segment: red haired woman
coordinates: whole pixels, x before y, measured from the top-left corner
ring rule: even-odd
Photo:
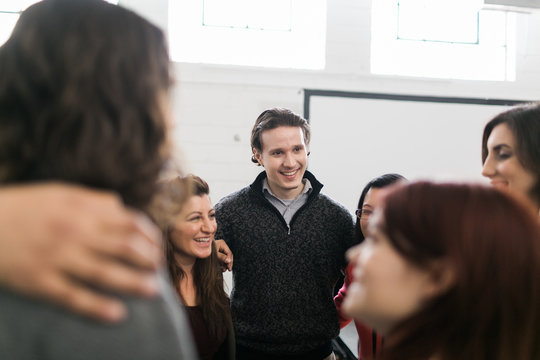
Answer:
[[[343,305],[347,314],[361,320],[385,336],[382,359],[424,359],[428,360],[465,359],[525,359],[540,359],[540,232],[536,217],[519,200],[492,188],[475,185],[443,184],[419,182],[399,187],[389,193],[370,221],[365,242],[350,251],[350,260],[354,263],[353,280]]]

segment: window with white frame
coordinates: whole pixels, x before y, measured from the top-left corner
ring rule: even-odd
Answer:
[[[169,2],[169,37],[171,58],[175,61],[198,63],[225,64],[282,68],[323,69],[325,64],[326,14],[326,0],[178,0]]]
[[[479,80],[515,81],[515,14],[508,12],[489,10],[482,10],[482,0],[373,0],[372,9],[371,72],[377,74]]]
[[[0,2],[0,45],[4,43],[9,37],[19,17],[21,12],[31,5],[37,2],[37,0],[4,0]]]
[[[35,3],[39,2],[39,0],[0,0],[0,45],[2,45],[9,37],[19,17],[21,12],[31,5]],[[105,0],[110,3],[117,4],[119,0]]]

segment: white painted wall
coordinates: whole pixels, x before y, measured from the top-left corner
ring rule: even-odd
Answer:
[[[206,179],[210,183],[214,201],[219,200],[223,196],[250,183],[261,169],[250,162],[251,151],[249,144],[250,130],[255,119],[264,109],[277,106],[289,108],[301,114],[303,110],[303,88],[308,88],[421,95],[517,99],[540,99],[540,14],[518,14],[517,70],[515,82],[491,82],[429,79],[370,75],[370,52],[371,0],[328,0],[327,49],[326,70],[317,71],[283,70],[235,66],[174,63],[174,67],[178,80],[173,96],[174,115],[177,125],[173,134],[183,154],[182,159],[185,169]],[[179,0],[119,0],[120,4],[133,9],[165,29],[169,20],[174,22],[174,17],[169,18],[167,12],[167,2]],[[326,170],[319,162],[317,175],[324,184],[324,173],[334,171],[333,163],[329,159]],[[348,131],[361,133],[363,129],[351,121]],[[356,199],[361,189],[350,195]],[[342,119],[350,114],[338,114]],[[320,155],[312,152],[312,158]],[[355,154],[342,154],[351,157]]]

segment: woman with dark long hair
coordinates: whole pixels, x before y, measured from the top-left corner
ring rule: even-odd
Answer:
[[[540,217],[540,103],[531,103],[514,107],[496,116],[485,125],[482,141],[482,160],[483,166],[482,175],[489,178],[494,187],[507,191],[515,195],[528,198]]]
[[[366,241],[349,251],[350,259],[354,263],[353,280],[344,303],[344,309],[349,315],[362,320],[386,337],[381,359],[452,360],[456,359],[495,360],[512,359],[531,360],[540,358],[540,233],[536,218],[520,200],[492,188],[477,185],[441,184],[419,182],[396,187],[384,198],[383,205],[370,221]]]
[[[214,238],[217,227],[215,212],[209,197],[209,186],[202,178],[192,175],[177,177],[161,183],[159,195],[151,208],[152,215],[163,232],[168,271],[179,298],[184,305],[190,318],[191,327],[201,359],[234,359],[235,355],[234,335],[230,311],[229,299],[225,291],[221,265],[217,253]]]
[[[389,173],[377,177],[368,182],[363,189],[360,196],[357,207],[356,214],[355,234],[358,244],[364,241],[367,230],[368,221],[375,210],[381,203],[384,193],[384,189],[401,181],[406,180],[401,174]],[[354,322],[359,338],[358,359],[367,359],[373,357],[381,352],[382,342],[382,337],[373,330],[361,322],[356,320]],[[353,320],[351,317],[345,315],[342,310],[342,304],[347,294],[347,290],[351,283],[353,264],[349,264],[346,268],[344,282],[338,293],[334,299],[339,316],[340,328],[343,328]]]

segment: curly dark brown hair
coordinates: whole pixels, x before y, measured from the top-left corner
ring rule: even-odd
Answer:
[[[10,38],[0,49],[0,183],[15,183],[48,180],[71,182],[118,192],[127,205],[143,209],[153,196],[158,175],[169,155],[167,144],[167,125],[162,103],[168,94],[171,81],[166,40],[161,30],[129,10],[97,0],[45,0],[30,7],[23,12]]]

